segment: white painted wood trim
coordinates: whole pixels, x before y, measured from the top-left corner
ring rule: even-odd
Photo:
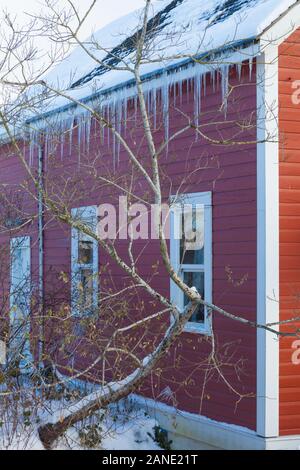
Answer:
[[[22,314],[26,317],[30,318],[31,312],[32,283],[31,260],[31,240],[30,236],[21,236],[17,237],[11,238],[10,243],[10,314],[10,325],[12,326],[13,322],[15,302],[14,296],[15,290],[15,280],[13,274],[14,267],[13,262],[13,254],[15,250],[20,249],[22,250],[22,256],[26,265],[25,272],[21,272],[24,277],[24,284],[22,284],[22,289],[24,289],[25,302],[26,307],[22,306]],[[33,370],[33,366],[34,360],[31,352],[30,331],[31,327],[29,319],[25,324],[24,332],[22,327],[22,333],[26,334],[27,338],[24,342],[22,353],[22,357],[19,364],[20,370],[23,373],[27,373]],[[10,351],[8,351],[8,356],[10,355]],[[20,286],[16,288],[20,290]]]
[[[278,143],[267,142],[258,144],[257,149],[257,189],[258,201],[257,238],[257,319],[259,323],[279,322],[280,318],[279,313],[279,147]],[[279,76],[278,71],[278,48],[300,25],[300,2],[297,2],[263,32],[260,38],[260,45],[261,54],[258,58],[257,77],[257,90],[258,126],[257,137],[259,141],[272,136],[278,141]],[[266,332],[257,331],[257,433],[262,436],[271,437],[279,435],[279,342],[274,336]]]
[[[72,315],[75,316],[81,317],[82,313],[77,310],[74,300],[76,298],[77,286],[78,261],[78,240],[79,234],[78,229],[72,228],[71,233],[71,299]],[[98,280],[99,268],[99,246],[96,240],[91,238],[93,245],[93,264],[92,268],[93,272],[93,302],[95,310],[98,306],[98,294],[99,284]],[[97,206],[85,206],[87,207],[74,208],[71,212],[73,219],[79,219],[83,222],[91,219],[96,232],[97,224]]]
[[[266,50],[270,47],[278,46],[288,38],[296,29],[300,27],[300,1],[298,0],[292,5],[281,15],[260,34],[260,50],[264,52]]]
[[[258,142],[257,149],[257,322],[263,324],[279,322],[279,163],[278,128],[278,48],[274,46],[269,48],[257,60],[257,138]],[[276,437],[279,433],[279,344],[277,336],[258,328],[257,333],[257,433],[264,437]]]
[[[26,260],[28,276],[28,282],[31,282],[31,240],[29,236],[20,236],[22,237],[17,237],[11,238],[10,243],[10,256],[12,256],[14,250],[18,248],[21,248],[25,250],[26,256]],[[10,307],[12,308],[13,299],[12,298],[13,281],[12,278],[12,264],[10,267],[11,271],[10,282]]]
[[[173,441],[172,449],[177,450],[204,450],[212,448],[230,450],[300,450],[300,435],[286,436],[271,438],[266,438],[258,436],[256,432],[248,428],[224,422],[215,421],[199,414],[183,411],[161,402],[136,394],[131,394],[120,402],[128,405],[135,410],[140,411],[142,410],[152,417],[156,419],[159,425],[168,432],[169,436]],[[94,383],[77,379],[73,379],[57,371],[59,378],[68,384],[69,387],[79,390],[83,393],[95,393],[100,387]]]
[[[130,403],[138,410],[143,410],[158,421],[159,425],[169,433],[169,437],[175,445],[171,447],[178,450],[196,450],[216,448],[216,449],[235,450],[299,450],[300,446],[300,435],[271,438],[260,437],[254,431],[244,427],[222,422],[219,422],[200,415],[183,411],[157,401],[134,394],[129,397]]]

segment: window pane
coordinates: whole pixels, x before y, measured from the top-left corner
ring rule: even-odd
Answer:
[[[92,264],[93,262],[93,242],[91,241],[85,241],[79,240],[78,247],[78,263],[81,264]]]
[[[204,299],[204,272],[184,272],[184,282],[190,287],[195,287],[198,291],[202,298]],[[204,305],[199,305],[194,313],[190,319],[190,322],[204,323],[204,317],[205,319],[204,310]],[[184,296],[184,303],[185,307],[188,304],[189,300],[187,296]]]
[[[198,205],[193,207],[186,205],[182,216],[182,234],[180,242],[180,260],[181,264],[204,264],[204,207]]]

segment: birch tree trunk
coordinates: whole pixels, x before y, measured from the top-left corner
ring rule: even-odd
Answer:
[[[50,449],[55,441],[70,427],[96,412],[96,411],[120,400],[136,390],[142,382],[156,366],[159,361],[168,351],[176,339],[182,332],[185,326],[197,307],[197,302],[190,302],[183,313],[179,315],[178,311],[174,311],[175,319],[173,323],[167,331],[164,337],[154,352],[144,359],[140,368],[136,369],[133,373],[120,382],[109,383],[101,389],[86,396],[80,401],[67,409],[63,416],[59,416],[56,422],[44,425],[39,428],[39,436],[45,448]]]

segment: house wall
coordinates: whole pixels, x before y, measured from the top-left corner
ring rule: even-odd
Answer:
[[[3,338],[7,339],[9,334],[9,327],[8,316],[10,305],[10,260],[11,256],[10,247],[10,239],[15,237],[26,236],[30,236],[31,254],[30,262],[31,266],[32,298],[35,305],[32,309],[32,347],[36,355],[38,346],[37,342],[38,334],[38,330],[37,325],[33,319],[38,312],[39,278],[39,258],[38,225],[37,215],[38,209],[37,201],[32,196],[35,192],[32,180],[29,175],[12,145],[5,144],[0,147],[0,163],[1,167],[0,178],[0,289],[1,294],[0,309],[0,333]],[[21,143],[22,153],[28,163],[30,158],[28,146]],[[37,161],[37,148],[35,154],[35,161],[30,170],[36,175]]]
[[[202,96],[201,128],[209,138],[195,137],[195,130],[188,131],[170,143],[167,155],[162,156],[160,160],[164,200],[177,191],[184,193],[212,191],[213,219],[213,303],[233,313],[254,321],[256,317],[256,135],[256,88],[255,65],[250,79],[249,67],[244,65],[240,82],[234,68],[229,81],[233,87],[230,95],[226,119],[220,107],[222,102],[220,84],[215,91],[211,81],[207,76],[206,94]],[[222,378],[215,368],[208,375],[205,365],[210,346],[202,335],[184,332],[169,355],[160,364],[161,373],[153,373],[141,390],[147,396],[163,401],[186,411],[203,415],[216,420],[256,429],[256,330],[213,314],[213,333],[221,363]],[[118,192],[108,188],[101,177],[113,174],[119,184],[130,184],[131,173],[126,152],[121,149],[116,169],[112,163],[112,140],[102,142],[98,130],[92,126],[89,148],[79,152],[78,134],[75,128],[71,152],[57,146],[52,155],[45,156],[46,188],[57,201],[64,200],[70,208],[117,201]],[[71,248],[70,229],[46,216],[44,243],[45,294],[48,303],[53,301],[53,292],[58,291],[64,301],[68,304],[70,287],[67,283],[62,289],[61,272],[70,275]],[[159,265],[152,279],[148,276],[159,257],[158,244],[139,241],[135,246],[135,254],[139,256],[139,272],[163,294],[169,297],[169,280],[163,267]],[[188,91],[184,85],[181,105],[178,86],[176,90],[177,103],[174,107],[174,89],[170,98],[170,134],[182,128],[194,111],[193,90]],[[128,103],[127,139],[139,155],[146,169],[150,167],[140,119],[134,117],[134,104]],[[111,262],[100,248],[99,255],[101,269],[100,286],[102,291],[113,285],[116,290],[127,283],[125,274]],[[135,310],[131,304],[130,316],[138,319],[140,304],[144,305],[144,313],[153,312],[153,301],[139,292],[134,300],[139,307]],[[143,179],[134,175],[135,193],[147,199],[149,192]],[[88,347],[84,346],[85,354],[71,361],[74,368],[83,368],[89,361]],[[49,350],[53,352],[58,341],[48,329],[47,338]],[[71,327],[78,343],[87,344],[74,322]],[[238,144],[215,145],[212,140],[235,138]],[[155,137],[157,145],[163,141],[165,131],[159,124]],[[127,258],[126,243],[118,242],[117,246],[121,255]],[[61,363],[64,367],[72,355],[70,344]],[[142,346],[145,352],[149,346],[145,342]],[[100,315],[100,329],[104,322]]]
[[[298,29],[279,47],[279,116],[280,138],[280,162],[279,166],[280,180],[280,321],[285,321],[292,318],[299,317],[300,267],[300,227],[299,223],[300,207],[300,146],[299,142],[300,124],[300,103],[298,99],[297,89],[300,86],[294,83],[300,79],[300,29]],[[280,435],[300,434],[300,365],[292,362],[295,356],[293,347],[295,338],[286,337],[280,340]],[[292,327],[282,326],[283,330],[290,332]]]

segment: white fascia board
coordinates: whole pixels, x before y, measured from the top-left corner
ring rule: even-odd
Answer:
[[[259,39],[260,41],[260,50],[263,51],[269,47],[278,46],[288,38],[296,29],[300,27],[300,1],[299,1],[293,5],[283,14],[271,25],[262,32]]]

